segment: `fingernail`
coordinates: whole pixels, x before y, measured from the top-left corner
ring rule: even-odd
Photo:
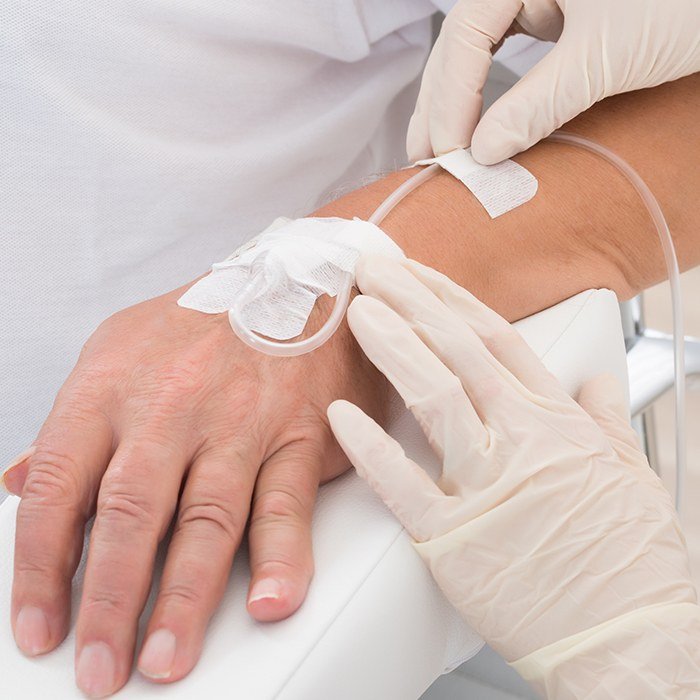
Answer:
[[[47,617],[41,609],[33,606],[25,606],[20,609],[17,617],[15,627],[15,638],[17,645],[23,653],[29,656],[35,656],[42,653],[48,649],[50,638],[49,627]]]
[[[254,585],[249,595],[248,602],[249,604],[264,599],[279,599],[282,591],[282,585],[278,580],[271,578],[267,578],[259,581]]]
[[[116,674],[116,668],[114,656],[109,646],[102,642],[94,642],[85,646],[80,653],[76,673],[76,680],[78,687],[90,698],[100,698],[110,694],[115,690]]]
[[[171,674],[176,651],[176,639],[174,634],[166,629],[159,629],[151,634],[146,640],[139,659],[138,668],[141,673],[150,679],[167,679]]]
[[[31,446],[18,455],[3,471],[0,477],[0,485],[8,492],[12,493],[7,487],[5,480],[5,478],[9,473],[12,470],[33,455],[36,451],[36,446]]]

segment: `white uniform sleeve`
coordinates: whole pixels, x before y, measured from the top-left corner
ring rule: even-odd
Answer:
[[[431,0],[433,5],[440,11],[446,14],[450,11],[455,4],[456,4],[457,0]]]

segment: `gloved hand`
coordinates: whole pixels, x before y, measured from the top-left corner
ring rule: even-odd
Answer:
[[[350,326],[365,353],[393,384],[422,427],[444,465],[437,484],[378,425],[348,401],[335,401],[328,409],[332,430],[351,461],[417,542],[415,546],[449,600],[493,648],[542,691],[557,697],[669,698],[678,681],[700,692],[700,614],[689,572],[687,550],[670,497],[636,445],[619,382],[604,376],[585,386],[575,403],[508,323],[442,274],[411,261],[403,263],[373,258],[360,265],[357,282],[365,295],[354,299],[348,314]],[[688,648],[673,656],[674,645]]]
[[[694,0],[549,0],[460,0],[447,16],[426,67],[416,108],[408,130],[407,151],[412,161],[441,154],[471,144],[473,157],[481,164],[493,164],[525,150],[604,97],[671,81],[700,70],[700,2]],[[491,50],[507,34],[522,31],[557,44],[546,57],[490,108],[479,122],[482,105],[481,93],[492,61]]]

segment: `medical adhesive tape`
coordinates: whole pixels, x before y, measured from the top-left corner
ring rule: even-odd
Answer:
[[[538,181],[528,170],[510,159],[491,166],[485,166],[478,163],[473,159],[470,149],[458,149],[437,157],[416,162],[415,165],[428,165],[436,163],[459,180],[470,190],[485,209],[491,218],[495,218],[527,202],[537,193]]]

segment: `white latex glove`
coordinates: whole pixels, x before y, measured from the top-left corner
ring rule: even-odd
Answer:
[[[426,67],[416,108],[408,129],[407,150],[411,162],[471,145],[474,158],[481,164],[493,164],[525,150],[604,97],[671,81],[700,70],[700,1],[691,0],[460,0],[447,16]],[[481,120],[482,91],[492,60],[491,50],[506,34],[521,32],[557,43],[548,55],[488,110]]]
[[[446,595],[473,628],[543,694],[558,698],[665,698],[700,697],[700,610],[689,574],[687,550],[670,497],[636,446],[620,384],[608,375],[587,385],[575,403],[510,324],[446,277],[417,263],[371,258],[360,264],[357,280],[365,296],[356,297],[347,314],[351,329],[370,360],[386,375],[416,417],[443,463],[443,474],[435,484],[374,421],[349,402],[335,401],[328,409],[332,429],[350,460],[417,542],[416,548]]]

